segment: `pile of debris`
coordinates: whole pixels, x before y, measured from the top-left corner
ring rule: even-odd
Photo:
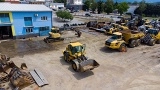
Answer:
[[[10,82],[13,87],[11,88],[18,88],[20,89],[25,87],[26,86],[33,84],[34,82],[33,78],[31,76],[27,70],[26,71],[27,67],[25,63],[23,63],[21,64],[21,68],[17,67],[14,63],[14,62],[10,60],[10,58],[5,55],[2,55],[1,53],[0,58],[0,84]],[[4,88],[4,90],[5,90],[5,88],[0,86],[0,88]],[[8,72],[9,70],[9,74]]]

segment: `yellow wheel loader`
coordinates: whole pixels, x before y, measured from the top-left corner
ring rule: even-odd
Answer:
[[[44,39],[45,42],[48,43],[56,41],[63,41],[64,39],[65,38],[61,38],[61,36],[60,32],[58,28],[52,28],[51,32],[49,32],[49,36],[45,38]]]
[[[105,34],[113,34],[115,32],[119,31],[118,27],[119,29],[119,25],[114,23],[110,24],[112,25],[106,26],[104,27],[105,31],[106,29]]]
[[[157,43],[158,44],[160,44],[160,31],[157,29],[149,29],[144,37],[143,39],[142,37],[142,43],[145,43],[151,46],[153,46]]]
[[[95,60],[86,58],[85,55],[85,44],[81,44],[80,42],[72,42],[67,46],[65,51],[63,51],[64,59],[66,62],[70,62],[72,63],[72,67],[74,71],[80,72],[84,72],[88,70],[93,70],[93,69],[98,67],[99,66],[99,62],[98,64]]]
[[[105,41],[105,45],[109,48],[115,49],[119,49],[119,51],[123,52],[127,51],[126,45],[128,45],[132,48],[133,48],[140,45],[142,37],[144,36],[144,33],[136,31],[132,31],[126,30],[128,31],[115,32],[111,38]]]

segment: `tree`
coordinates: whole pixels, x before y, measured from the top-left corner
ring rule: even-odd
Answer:
[[[72,20],[73,20],[73,15],[69,13],[70,12],[63,10],[65,11],[62,10],[60,10],[56,12],[57,17],[58,17],[64,20],[65,22],[65,19]]]
[[[114,9],[117,9],[118,7],[118,2],[115,2],[114,5]]]
[[[0,2],[4,2],[6,0],[0,0]]]
[[[84,10],[89,10],[91,2],[89,1],[91,0],[86,0],[84,3]]]
[[[104,8],[106,9],[104,9],[107,14],[112,13],[114,8],[113,4],[114,4],[113,0],[107,0],[105,3],[105,4]]]
[[[131,4],[133,5],[137,5],[138,3],[139,2],[135,1]]]
[[[98,13],[99,15],[102,11],[103,13],[103,2],[101,0],[97,2]]]
[[[95,0],[91,0],[91,4],[90,7],[93,13],[94,13],[97,7],[97,2],[96,4]]]
[[[117,8],[118,6],[118,11],[120,14],[121,15],[128,10],[129,7],[127,3],[125,2],[123,2],[119,4],[118,4]]]
[[[146,5],[145,0],[142,0],[139,5],[139,14],[142,15],[142,14],[145,10],[146,9]]]

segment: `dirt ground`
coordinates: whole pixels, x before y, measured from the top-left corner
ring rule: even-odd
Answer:
[[[20,63],[26,63],[29,70],[34,70],[32,69],[38,68],[42,72],[49,82],[49,85],[44,86],[39,88],[34,84],[23,89],[24,90],[81,90],[160,90],[160,45],[150,46],[144,45],[134,48],[128,48],[128,52],[124,53],[119,52],[116,50],[112,50],[105,47],[105,39],[110,37],[103,34],[104,33],[83,31],[82,33],[82,37],[79,38],[74,35],[74,32],[68,31],[69,32],[64,32],[63,37],[68,37],[64,41],[47,44],[43,42],[43,37],[34,38],[31,40],[12,40],[2,41],[0,44],[0,52],[9,56],[10,56],[13,61],[20,67]],[[99,67],[94,69],[94,70],[82,73],[74,72],[71,67],[71,64],[67,63],[63,60],[63,56],[62,52],[68,44],[68,43],[72,41],[78,41],[82,43],[86,44],[86,55],[88,58],[95,59],[100,65]]]

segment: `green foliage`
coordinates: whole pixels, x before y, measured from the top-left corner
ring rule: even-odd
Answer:
[[[113,0],[107,0],[105,3],[104,10],[107,14],[112,13],[112,12],[114,8],[113,4],[114,6],[114,4]]]
[[[138,3],[139,2],[135,1],[131,4],[134,5],[138,5]]]
[[[118,11],[121,15],[125,12],[126,12],[129,7],[127,3],[125,2],[121,2],[123,3],[118,4],[117,9],[118,7]]]
[[[94,11],[95,13],[95,11],[97,7],[97,2],[96,4],[95,0],[91,0],[91,4],[90,7],[93,13]]]
[[[144,14],[147,16],[156,16],[154,17],[159,16],[160,16],[160,5],[148,4],[147,3],[146,8],[143,13]]]
[[[139,9],[140,13],[138,14],[142,15],[142,14],[145,10],[146,9],[146,5],[145,0],[142,0],[139,5]]]
[[[118,7],[118,2],[115,2],[114,5],[114,9],[117,9]]]
[[[73,15],[71,14],[67,11],[60,10],[56,12],[57,17],[58,17],[64,20],[66,19],[71,20],[73,20]]]
[[[103,2],[101,0],[97,2],[98,14],[102,13],[103,11]]]
[[[91,2],[89,1],[91,0],[86,0],[84,3],[84,10],[89,10]]]
[[[6,0],[0,0],[0,2],[4,2]]]

